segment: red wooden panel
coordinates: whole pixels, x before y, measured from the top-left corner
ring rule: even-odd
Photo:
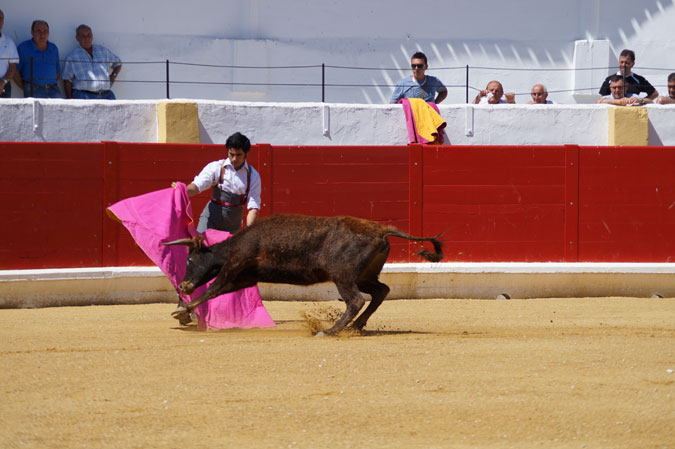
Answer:
[[[427,163],[425,171],[425,184],[430,185],[481,185],[492,186],[496,185],[519,186],[531,186],[564,185],[564,167],[530,167],[508,166],[493,166],[490,162],[475,166],[440,166]]]
[[[424,169],[424,154],[422,145],[418,144],[410,144],[409,149],[408,176],[409,184],[409,196],[408,203],[409,225],[408,234],[415,236],[423,236],[424,229],[423,206],[423,201]],[[414,254],[414,250],[418,243],[410,241],[409,244],[409,258]]]
[[[418,228],[424,236],[444,231],[446,260],[485,261],[549,261],[571,260],[592,261],[672,261],[675,245],[670,233],[675,223],[675,178],[671,174],[675,161],[675,148],[671,147],[438,147],[424,146],[413,152],[410,147],[276,147],[254,145],[248,159],[263,176],[263,202],[269,202],[269,210],[320,215],[350,214],[394,225],[407,232]],[[189,183],[206,163],[226,157],[224,145],[106,143],[102,144],[42,143],[0,143],[0,199],[4,205],[0,248],[0,268],[29,268],[151,264],[119,224],[102,215],[106,206],[119,199],[167,187],[175,180]],[[393,239],[390,261],[418,260],[408,254],[408,243]],[[209,197],[206,193],[193,199],[193,211],[197,216]],[[568,245],[578,232],[578,249]]]
[[[275,173],[274,180],[275,184],[285,184],[297,182],[304,180],[308,183],[333,182],[343,183],[352,182],[389,182],[393,180],[400,180],[407,179],[407,165],[400,165],[376,166],[370,165],[365,164],[352,164],[346,165],[334,164],[280,165],[275,167]]]
[[[261,204],[260,217],[264,217],[273,213],[273,206],[274,202],[273,191],[274,179],[272,147],[268,144],[259,144],[256,151],[249,154],[249,163],[251,163],[255,157],[256,164],[254,166],[260,174],[262,180],[261,197]]]
[[[401,164],[407,165],[408,160],[407,147],[401,146],[396,147],[392,146],[363,146],[305,146],[301,147],[295,146],[274,146],[275,164],[279,166],[284,165],[323,164],[329,163],[347,165],[351,163],[375,165]]]
[[[503,167],[517,164],[524,167],[534,167],[561,166],[564,160],[564,148],[559,146],[434,146],[425,148],[425,159],[429,165],[474,166],[487,163],[492,166]]]
[[[445,231],[448,238],[458,241],[478,240],[491,242],[504,241],[519,241],[526,240],[534,242],[555,241],[561,246],[552,260],[559,260],[562,256],[562,247],[564,210],[562,206],[540,206],[524,207],[504,205],[499,207],[484,208],[483,206],[471,206],[439,207],[425,206],[425,234]],[[530,248],[523,248],[524,252]]]
[[[273,185],[273,194],[276,201],[291,202],[301,198],[311,198],[319,201],[324,198],[331,197],[366,199],[373,201],[391,201],[408,200],[408,182],[373,183],[369,182],[357,182],[351,183],[345,182],[303,183],[302,180],[297,180],[297,182]]]
[[[47,143],[2,143],[0,149],[0,168],[2,175],[0,185],[0,201],[3,205],[2,229],[0,233],[0,269],[50,268],[96,266],[100,265],[101,188],[101,149],[99,144]]]
[[[565,190],[565,152],[559,147],[452,147],[448,148],[425,148],[424,157],[424,233],[429,234],[445,231],[444,237],[456,260],[471,261],[519,260],[558,261],[564,258],[563,233]],[[507,251],[501,257],[499,251]]]
[[[675,241],[672,237],[672,230],[675,223],[675,179],[672,175],[672,169],[675,165],[675,147],[585,147],[581,149],[580,176],[580,261],[670,261],[675,253]]]
[[[564,185],[540,185],[534,186],[512,185],[505,186],[501,185],[426,185],[423,193],[425,201],[431,204],[481,204],[485,205],[490,204],[562,204],[564,200]]]
[[[552,259],[549,255],[562,252],[559,242],[548,242],[531,247],[531,242],[527,241],[487,242],[478,240],[474,241],[458,242],[454,241],[449,237],[443,236],[444,240],[444,262],[451,262],[455,261],[462,262],[472,261],[491,262],[539,262],[544,260],[551,261],[562,261],[562,259]],[[526,253],[522,250],[527,247]]]
[[[565,150],[565,209],[564,226],[565,232],[563,246],[564,244],[564,260],[567,262],[579,262],[579,147],[575,145],[566,145]]]
[[[646,241],[642,240],[627,239],[619,245],[614,241],[584,241],[580,247],[580,260],[587,262],[632,262],[636,263],[657,262],[671,263],[675,262],[675,253],[670,246],[670,252],[664,250],[663,246],[659,241],[651,239]]]
[[[365,200],[352,200],[345,198],[340,200],[336,199],[326,199],[319,201],[310,201],[304,200],[288,202],[277,201],[275,204],[275,213],[286,213],[303,214],[317,216],[350,215],[361,218],[377,221],[389,221],[393,219],[407,219],[408,213],[408,202],[376,202]]]

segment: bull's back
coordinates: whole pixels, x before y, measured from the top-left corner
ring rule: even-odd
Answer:
[[[359,253],[372,250],[372,242],[381,237],[384,228],[376,223],[348,216],[324,217],[279,214],[270,216],[260,220],[246,230],[246,238],[255,241],[257,257],[257,265],[256,269],[261,281],[308,285],[314,283],[328,281],[344,264],[352,267],[359,257]]]

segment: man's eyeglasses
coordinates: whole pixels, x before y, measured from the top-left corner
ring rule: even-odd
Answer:
[[[423,69],[425,65],[426,64],[411,64],[411,68],[414,69]]]

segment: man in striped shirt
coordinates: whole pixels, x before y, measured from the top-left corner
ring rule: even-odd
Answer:
[[[86,25],[79,25],[76,30],[76,40],[81,45],[67,56],[63,72],[64,87],[66,98],[81,99],[108,99],[115,100],[115,96],[111,89],[122,67],[120,59],[108,49],[100,45],[93,44],[93,34],[91,28]]]

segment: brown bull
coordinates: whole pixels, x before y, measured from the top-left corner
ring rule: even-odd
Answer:
[[[172,313],[175,318],[184,321],[198,305],[219,295],[252,286],[259,282],[307,285],[329,281],[334,282],[347,307],[344,314],[326,334],[336,334],[354,319],[366,302],[360,292],[372,295],[370,303],[363,313],[353,322],[352,327],[361,331],[389,292],[389,287],[377,280],[391,248],[386,237],[392,236],[415,241],[430,241],[434,247],[434,254],[424,249],[417,253],[425,259],[434,262],[442,260],[442,244],[438,237],[413,237],[393,227],[349,216],[327,217],[316,217],[297,215],[273,215],[260,220],[224,241],[207,247],[203,245],[201,236],[169,242],[164,245],[185,245],[189,247],[186,274],[180,288],[183,293],[190,294],[198,287],[216,278],[203,295]]]

